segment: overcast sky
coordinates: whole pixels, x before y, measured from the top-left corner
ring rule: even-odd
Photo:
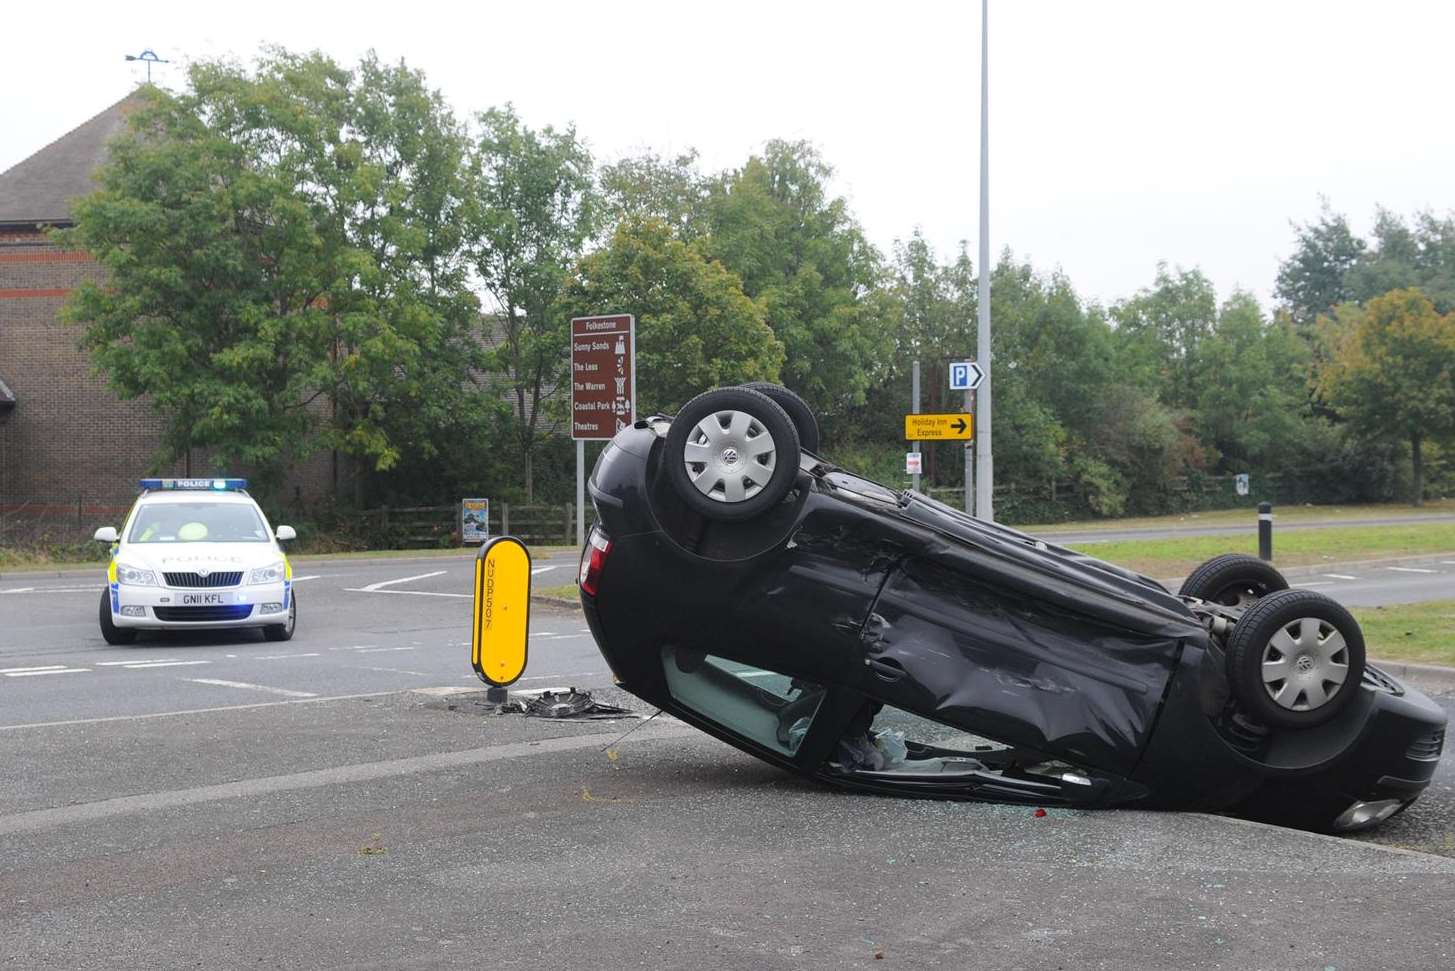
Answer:
[[[530,125],[574,123],[601,161],[649,148],[668,153],[695,146],[708,170],[738,165],[769,137],[809,138],[837,169],[836,183],[873,240],[884,250],[919,227],[943,255],[965,238],[976,247],[980,22],[978,3],[733,2],[720,4],[615,2],[318,4],[257,0],[244,4],[12,4],[5,15],[7,93],[0,102],[0,171],[123,96],[145,73],[122,57],[149,47],[175,63],[157,70],[160,82],[179,87],[185,60],[229,55],[248,60],[263,42],[326,52],[348,63],[370,48],[423,70],[461,115],[512,100]],[[1315,217],[1321,193],[1365,232],[1378,202],[1399,211],[1455,209],[1455,127],[1449,120],[1455,5],[1445,2],[1252,2],[991,0],[991,247],[1010,247],[1042,269],[1061,268],[1085,297],[1110,302],[1151,283],[1158,260],[1203,269],[1224,295],[1240,286],[1268,300],[1278,263],[1292,248],[1290,221]]]

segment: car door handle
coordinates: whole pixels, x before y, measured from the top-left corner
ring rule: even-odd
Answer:
[[[887,659],[876,659],[868,658],[865,662],[874,675],[881,680],[892,682],[902,679],[906,673],[904,669],[898,662]]]

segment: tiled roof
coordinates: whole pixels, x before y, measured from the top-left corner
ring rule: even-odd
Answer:
[[[93,191],[92,172],[105,160],[108,141],[125,129],[127,115],[141,104],[140,99],[133,92],[84,123],[0,174],[0,225],[66,224],[71,220],[71,200]]]

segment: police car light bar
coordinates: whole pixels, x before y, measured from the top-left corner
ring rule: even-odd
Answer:
[[[247,488],[247,480],[243,478],[180,479],[176,478],[144,478],[138,481],[143,491],[241,491]]]

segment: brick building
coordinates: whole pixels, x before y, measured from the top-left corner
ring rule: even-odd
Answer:
[[[47,228],[71,225],[71,201],[94,190],[93,172],[105,160],[108,142],[123,130],[138,103],[130,94],[0,175],[0,543],[5,542],[4,522],[58,516],[71,520],[77,529],[103,521],[135,496],[135,480],[150,470],[160,444],[163,422],[146,400],[120,401],[91,369],[88,353],[79,348],[80,328],[63,323],[58,316],[68,293],[83,280],[100,278],[104,270],[85,253],[63,251],[46,237]],[[329,491],[329,463],[319,458],[289,484],[288,495],[311,499]],[[161,474],[185,475],[187,463],[178,463]],[[209,471],[197,458],[196,472]]]

